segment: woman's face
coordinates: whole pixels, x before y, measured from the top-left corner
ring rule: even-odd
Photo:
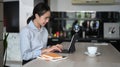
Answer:
[[[38,16],[38,14],[36,14],[37,16],[36,15],[37,22],[40,26],[44,26],[49,22],[50,16],[50,14],[51,16],[50,11],[47,11],[46,13],[41,16]]]

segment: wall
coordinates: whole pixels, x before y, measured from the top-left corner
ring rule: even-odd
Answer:
[[[7,61],[21,61],[21,55],[20,50],[20,46],[19,33],[10,33],[7,39],[8,43],[7,54]]]
[[[50,6],[52,11],[120,11],[120,7],[119,9],[120,5],[120,4],[118,5],[72,5],[71,0],[51,0],[50,2]],[[120,2],[120,0],[116,0],[116,2]]]
[[[19,0],[20,2],[20,21],[19,26],[20,24],[20,30],[25,26],[27,25],[27,22],[26,22],[28,18],[29,17],[33,14],[32,13],[34,5],[34,0]],[[39,2],[43,2],[43,0],[36,0],[35,3]]]
[[[33,9],[33,0],[19,0],[20,4],[20,21],[19,26],[20,24],[20,30],[25,26],[27,25],[27,21],[26,23],[28,17],[30,17],[32,13]]]

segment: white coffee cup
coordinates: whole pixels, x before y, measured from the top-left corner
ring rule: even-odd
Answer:
[[[97,52],[97,47],[95,46],[90,46],[87,48],[89,56],[95,56]]]

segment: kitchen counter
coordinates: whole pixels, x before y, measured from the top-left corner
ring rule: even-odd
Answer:
[[[103,44],[99,43],[93,43],[85,42],[87,43],[83,42],[78,42],[75,44],[76,48],[76,52],[75,52],[71,54],[66,54],[60,53],[60,54],[68,57],[69,58],[58,61],[54,62],[50,61],[47,61],[39,59],[38,58],[32,61],[31,61],[23,66],[24,67],[120,67],[120,59],[119,61],[120,57],[120,53],[109,43],[105,44],[107,43],[104,44],[103,42]],[[87,52],[87,47],[91,45],[93,45],[98,47],[98,52],[102,53],[98,56],[92,57],[91,57],[85,54],[86,50]],[[68,47],[66,46],[69,45],[69,42],[64,42],[63,45],[64,43],[64,48]]]

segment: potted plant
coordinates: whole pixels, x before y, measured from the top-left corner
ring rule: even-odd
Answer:
[[[8,67],[9,66],[5,66],[6,62],[7,54],[7,48],[8,44],[7,40],[9,33],[5,33],[4,36],[3,42],[4,50],[3,54],[4,58],[4,62],[3,63],[4,67]]]

